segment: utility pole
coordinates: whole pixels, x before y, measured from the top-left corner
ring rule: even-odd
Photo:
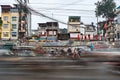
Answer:
[[[28,10],[27,17],[27,37],[30,36],[31,36],[31,12],[27,9]],[[27,6],[27,5],[29,2],[29,0],[25,1],[27,0],[24,0],[26,6]],[[26,7],[26,8],[27,8],[28,7]]]
[[[97,34],[99,38],[99,31],[98,20],[98,13],[99,9],[98,11],[99,0],[96,4],[95,2],[96,7],[96,11],[94,12],[96,12],[97,22]]]
[[[20,33],[21,29],[21,20],[22,8],[22,1],[21,0],[17,0],[19,4],[18,11],[19,9],[19,20],[18,33],[18,39],[20,44],[18,45],[21,45],[21,37]]]
[[[52,20],[52,37],[54,40],[54,30],[53,25],[54,25]],[[52,14],[52,19],[53,17],[53,12]]]
[[[28,36],[31,36],[31,14],[30,11],[27,9],[27,4],[29,3],[29,0],[17,0],[19,4],[19,28],[18,31],[19,31],[19,36],[18,39],[19,39],[19,41],[21,42],[22,40],[25,41],[23,40],[23,36],[24,38],[29,39],[29,37]],[[23,33],[22,29],[24,28],[25,32]],[[22,21],[27,22],[27,23],[22,23]],[[25,13],[25,15],[22,15],[23,13]],[[26,16],[25,15],[26,15]]]

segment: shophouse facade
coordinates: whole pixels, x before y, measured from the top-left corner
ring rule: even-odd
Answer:
[[[2,11],[1,17],[3,22],[2,25],[1,38],[3,40],[9,40],[11,37],[11,13],[10,9],[11,11],[11,6],[9,5],[1,5],[1,13]]]
[[[29,35],[27,34],[30,34],[31,28],[31,24],[30,26],[31,20],[31,15],[27,8],[24,6],[21,7],[19,4],[14,4],[13,6],[7,5],[1,5],[1,13],[2,11],[1,15],[2,21],[3,21],[1,29],[1,39],[4,40],[19,40],[17,39],[21,40]]]
[[[38,31],[39,34],[38,34],[40,38],[40,40],[54,41],[57,41],[57,37],[59,32],[59,26],[58,22],[48,22],[44,23],[38,23],[39,26],[38,27],[39,30]]]
[[[70,40],[80,40],[80,16],[69,16],[68,21],[68,32],[70,35]]]

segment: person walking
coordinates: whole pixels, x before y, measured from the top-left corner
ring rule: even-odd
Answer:
[[[81,58],[80,57],[80,54],[79,56],[78,51],[76,47],[74,50],[74,52],[72,58],[77,59]]]
[[[90,47],[91,51],[95,50],[94,49],[94,44],[92,43],[91,42]]]
[[[71,55],[72,53],[72,52],[71,48],[68,48],[67,51],[67,56]]]

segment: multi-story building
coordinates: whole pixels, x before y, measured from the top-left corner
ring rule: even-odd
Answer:
[[[57,39],[57,35],[59,31],[59,26],[58,22],[48,22],[46,23],[47,25],[47,30],[46,28],[47,34],[47,40],[52,41],[56,41]]]
[[[48,22],[46,23],[38,23],[39,27],[38,26],[38,31],[40,40],[44,40],[55,41],[57,40],[57,36],[59,31],[59,26],[58,22]]]
[[[68,32],[69,31],[65,28],[62,29],[61,27],[59,30],[60,35],[61,34],[67,34]]]
[[[85,30],[86,26],[82,23],[81,22],[80,29],[80,34],[82,35],[83,34],[84,35],[85,34]]]
[[[28,32],[32,30],[30,30],[31,25],[28,23],[31,23],[31,15],[29,14],[31,14],[25,6],[19,5],[18,4],[19,13],[20,17],[19,15],[19,24],[18,28],[19,26],[18,31],[19,37],[18,37],[22,42],[23,38],[29,37],[28,36],[32,33]]]
[[[47,31],[46,33],[47,28],[47,24],[45,23],[38,23],[39,27],[38,28],[38,34],[39,40],[44,41],[47,39]]]
[[[70,33],[70,39],[73,40],[78,40],[80,36],[80,16],[69,16],[68,23],[68,33]]]
[[[25,6],[20,7],[22,6],[21,5],[15,4],[14,3],[14,7],[12,7],[9,5],[1,5],[1,9],[2,13],[1,12],[1,17],[3,21],[1,34],[1,38],[4,40],[12,40],[10,39],[14,40],[12,39],[16,40],[18,39],[22,40],[23,38],[31,35],[31,14]]]
[[[85,38],[84,36],[85,40],[98,40],[98,36],[96,32],[94,31],[96,31],[93,26],[94,25],[84,25],[86,26],[85,29],[85,35],[84,33]],[[96,33],[96,34],[95,35],[95,33]]]
[[[67,29],[65,28],[61,29],[63,28],[59,29],[58,38],[58,40],[69,40],[70,36]]]
[[[1,9],[2,7],[1,12],[2,12],[1,17],[3,21],[1,34],[1,38],[4,40],[8,40],[11,39],[11,13],[10,9],[11,11],[11,6],[9,5],[1,5]]]
[[[115,41],[115,31],[114,22],[113,24],[114,20],[112,19],[110,20],[108,20],[107,23],[107,28],[106,33],[108,41],[113,42]],[[105,24],[106,24],[106,23],[105,22]],[[104,25],[104,27],[105,27],[105,26]]]
[[[11,33],[10,38],[13,39],[17,40],[18,38],[18,27],[19,21],[18,23],[19,19],[19,15],[17,5],[13,5],[16,7],[13,7],[10,9],[11,13],[11,31],[10,35]]]

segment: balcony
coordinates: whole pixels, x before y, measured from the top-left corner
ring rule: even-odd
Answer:
[[[57,30],[60,29],[56,26],[48,26],[47,29],[51,30],[54,29],[52,30]]]

